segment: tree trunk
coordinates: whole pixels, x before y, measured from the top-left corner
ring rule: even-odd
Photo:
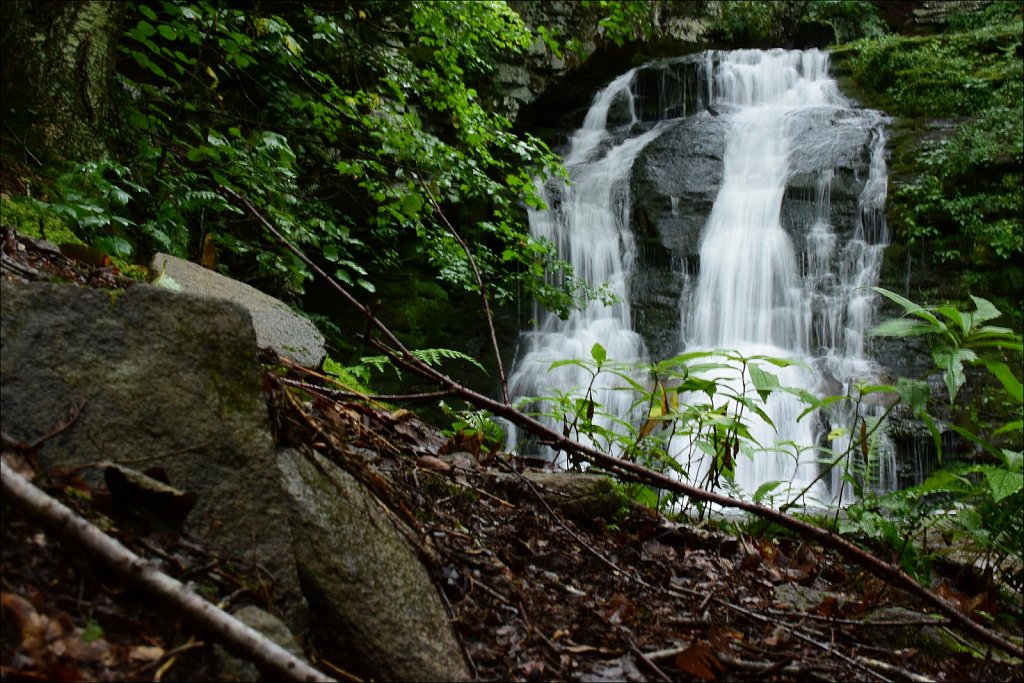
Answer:
[[[0,21],[2,25],[2,87],[4,95],[4,136],[10,135],[28,153],[43,163],[57,159],[97,159],[106,152],[105,136],[117,44],[127,3],[105,0],[69,2],[16,0],[0,3]]]

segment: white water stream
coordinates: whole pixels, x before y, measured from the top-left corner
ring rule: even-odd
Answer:
[[[875,372],[864,351],[864,333],[871,320],[872,295],[862,288],[875,283],[887,237],[882,216],[886,183],[881,115],[854,109],[828,75],[828,56],[818,51],[742,51],[703,55],[706,96],[714,114],[728,117],[721,182],[700,240],[699,272],[694,289],[683,297],[680,350],[729,349],[747,357],[759,354],[801,362],[785,369],[762,363],[785,386],[820,393],[826,376],[834,390]],[[608,307],[596,302],[565,320],[537,311],[541,324],[523,335],[526,350],[518,355],[510,377],[510,391],[517,397],[560,393],[581,396],[591,377],[574,365],[547,371],[553,360],[589,359],[591,346],[598,341],[612,360],[647,361],[643,340],[632,328],[628,285],[635,262],[634,238],[630,230],[628,179],[636,155],[665,129],[665,122],[646,128],[635,126],[634,70],[620,76],[597,95],[582,128],[573,136],[565,160],[573,183],[542,188],[550,210],[530,213],[531,233],[551,241],[579,275],[595,286],[605,283],[621,302]],[[797,420],[804,407],[795,397],[776,391],[764,407],[775,428],[757,419],[750,423],[754,444],[736,466],[736,485],[749,495],[765,482],[781,480],[797,491],[810,486],[810,497],[825,501],[834,496],[835,481],[820,478],[813,447],[822,445],[825,426],[814,414]],[[838,136],[870,131],[870,163],[858,203],[860,217],[854,226],[830,225],[830,192],[834,173],[825,161],[836,154]],[[814,173],[817,187],[813,221],[804,225],[784,225],[783,205],[788,183],[796,173]],[[635,425],[647,416],[630,414],[632,397],[612,375],[600,375],[595,400],[612,414]],[[612,131],[607,126],[609,107],[625,101],[632,121]],[[692,476],[706,470],[707,463],[686,463]],[[690,458],[698,450],[684,447],[677,457]],[[605,420],[602,426],[616,430],[615,420]],[[851,417],[834,410],[833,421]]]
[[[633,265],[635,246],[628,219],[629,199],[626,179],[636,154],[661,132],[658,126],[637,137],[627,137],[617,143],[606,125],[609,109],[617,98],[626,98],[632,124],[636,121],[630,89],[634,70],[622,75],[598,94],[582,126],[573,136],[564,161],[572,178],[571,186],[556,182],[540,189],[549,211],[530,211],[531,234],[554,244],[561,258],[572,264],[575,275],[594,285],[605,284],[619,302],[607,306],[596,300],[580,311],[573,311],[566,320],[537,309],[534,314],[543,320],[535,330],[523,334],[526,350],[518,356],[509,380],[510,393],[515,397],[548,395],[554,390],[583,396],[591,377],[580,367],[568,365],[549,371],[552,362],[568,359],[590,359],[594,343],[600,343],[612,360],[630,362],[646,361],[646,350],[642,338],[632,329],[627,280]],[[627,416],[632,398],[627,393],[611,389],[618,384],[611,375],[601,374],[594,386],[596,400],[610,415]],[[509,447],[514,449],[518,435],[513,429]],[[602,426],[612,428],[611,420],[597,419]]]

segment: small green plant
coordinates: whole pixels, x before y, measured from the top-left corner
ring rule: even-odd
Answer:
[[[475,358],[457,350],[442,348],[434,348],[430,349],[416,349],[409,351],[416,359],[432,367],[438,367],[446,360],[455,360],[467,362],[486,373],[485,368]],[[359,365],[348,367],[349,371],[358,376],[362,376],[369,367],[382,373],[387,369],[393,369],[397,376],[401,377],[401,370],[388,355],[362,356]]]
[[[563,435],[592,443],[605,451],[709,490],[723,489],[736,496],[751,495],[736,488],[735,477],[736,469],[748,466],[745,462],[781,451],[798,460],[804,455],[799,446],[789,442],[760,444],[751,427],[755,421],[775,430],[775,426],[765,407],[774,394],[791,392],[809,405],[800,418],[843,397],[822,400],[807,393],[786,388],[768,367],[784,368],[796,365],[794,361],[761,355],[745,356],[734,351],[703,350],[686,353],[653,365],[634,365],[611,361],[600,344],[593,345],[590,359],[563,359],[550,365],[551,371],[570,366],[579,369],[587,380],[586,386],[522,401],[555,425],[561,425]],[[806,497],[809,489],[794,493],[785,482],[773,481],[760,486],[753,496],[760,502],[785,498],[789,507]],[[636,495],[664,510],[684,502],[704,514],[703,505],[644,487],[632,487]],[[599,400],[609,392],[626,392],[633,402],[628,413],[636,419],[610,413]],[[834,466],[847,467],[846,453],[829,461],[822,459],[826,472]],[[578,468],[582,465],[569,458],[569,465]]]
[[[951,430],[978,449],[983,462],[957,465],[940,470],[918,486],[879,497],[870,496],[850,507],[842,529],[867,535],[895,549],[907,570],[925,577],[928,559],[906,541],[911,538],[921,539],[930,528],[975,556],[988,573],[999,576],[1018,591],[1024,584],[1024,500],[1024,458],[1019,450],[997,446],[991,439],[1003,434],[1019,445],[1024,437],[1024,423],[1021,418],[1022,386],[1003,358],[994,358],[993,353],[1014,354],[1019,364],[1022,342],[1011,330],[986,324],[1002,314],[989,301],[973,296],[975,310],[967,313],[951,306],[920,306],[888,290],[875,289],[904,309],[905,316],[882,323],[873,330],[873,335],[902,337],[923,335],[930,339],[935,369],[942,373],[951,405],[966,380],[963,364],[983,366],[997,379],[1002,390],[1016,408],[1016,416],[987,437],[975,434],[960,426],[950,425]],[[915,414],[926,416],[924,409],[928,394],[926,389],[903,396],[906,403],[914,403]],[[934,422],[927,420],[941,455],[941,442]],[[921,385],[907,382],[905,386]]]
[[[498,451],[505,445],[505,432],[489,412],[482,410],[464,409],[458,410],[442,401],[439,407],[452,421],[449,428],[442,430],[443,434],[453,439],[461,446],[476,451],[476,455]]]
[[[327,355],[322,364],[323,370],[336,384],[346,390],[364,394],[371,393],[367,383],[369,379],[369,374],[364,366],[348,367]]]
[[[1023,349],[1020,338],[1007,328],[985,324],[1003,314],[987,299],[971,296],[977,310],[971,312],[963,312],[951,306],[920,306],[893,292],[880,288],[872,288],[904,309],[904,317],[887,321],[876,327],[870,334],[877,336],[903,337],[927,335],[934,339],[932,357],[937,368],[941,370],[949,393],[950,404],[955,401],[957,393],[965,381],[964,363],[984,366],[997,378],[1009,395],[1019,403],[1022,399],[1022,386],[1004,361],[981,357],[978,352],[993,349],[1019,352]]]
[[[552,363],[551,370],[571,366],[582,370],[586,386],[544,397],[524,400],[571,438],[588,439],[599,448],[710,490],[723,489],[734,495],[751,495],[735,490],[734,479],[737,468],[773,449],[788,449],[797,458],[807,449],[816,451],[822,477],[839,467],[841,483],[849,485],[856,502],[819,523],[866,542],[877,550],[887,550],[911,575],[926,577],[934,557],[921,541],[930,528],[972,550],[993,574],[999,573],[1009,585],[1020,587],[1024,579],[1024,521],[1019,511],[1024,507],[1024,458],[1019,450],[1004,448],[955,424],[948,428],[983,452],[985,461],[943,469],[919,486],[880,494],[866,484],[874,479],[888,416],[899,403],[927,425],[941,450],[941,427],[929,414],[930,388],[925,380],[901,379],[894,384],[855,384],[847,395],[819,397],[804,390],[785,387],[771,368],[786,368],[794,362],[760,355],[746,356],[730,351],[695,351],[652,365],[639,367],[609,360],[602,345],[593,345],[590,359],[569,359]],[[921,306],[885,289],[875,290],[903,308],[904,317],[880,323],[873,331],[874,336],[928,336],[933,342],[932,360],[943,377],[951,404],[966,380],[964,364],[986,368],[1017,408],[1017,416],[990,436],[1008,436],[1018,444],[1022,441],[1021,384],[1001,354],[1021,354],[1021,338],[1008,329],[988,324],[1001,314],[988,300],[974,297],[974,311],[965,312],[951,306]],[[785,443],[772,446],[758,443],[751,429],[752,419],[774,427],[764,405],[776,393],[793,394],[805,407],[798,420],[820,410],[849,407],[850,425],[836,427],[826,438],[832,448]],[[784,481],[764,482],[750,497],[788,511],[803,500],[811,486],[796,492]],[[706,506],[669,497],[647,486],[627,483],[622,489],[637,500],[661,509],[693,506],[702,518]],[[607,390],[627,392],[633,397],[633,414],[642,416],[638,423],[607,413],[598,398]],[[897,397],[880,415],[861,410],[864,400],[875,393]],[[615,382],[600,382],[601,376],[612,376]],[[848,498],[840,491],[835,500]]]

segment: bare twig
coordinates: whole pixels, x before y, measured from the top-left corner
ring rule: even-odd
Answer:
[[[896,565],[885,562],[831,531],[803,521],[771,508],[708,491],[676,480],[638,464],[623,460],[577,442],[507,404],[493,399],[470,389],[420,360],[398,340],[395,334],[333,278],[328,275],[288,240],[245,198],[228,188],[223,188],[224,192],[236,200],[275,237],[370,322],[391,345],[377,344],[399,365],[454,392],[472,404],[505,419],[563,450],[574,453],[620,478],[661,488],[712,504],[743,510],[832,548],[852,562],[866,569],[889,584],[900,587],[931,605],[973,636],[1018,658],[1024,659],[1024,647],[975,622],[955,605],[922,585]]]
[[[46,434],[32,442],[21,442],[0,430],[0,443],[6,448],[28,452],[34,455],[45,442],[59,435],[74,425],[88,401],[84,399],[70,407],[68,417],[56,425]]]
[[[423,392],[415,393],[380,395],[382,394],[365,394],[358,392],[347,392],[309,384],[301,381],[288,378],[281,378],[282,382],[291,386],[315,392],[335,400],[354,399],[359,399],[372,402],[379,405],[383,402],[407,402],[430,401],[452,396],[455,392],[449,391]]]
[[[639,658],[641,662],[645,664],[657,677],[658,679],[667,683],[671,683],[672,679],[650,658],[641,651],[631,639],[628,639],[629,647],[633,654]]]
[[[478,285],[485,313],[491,343],[495,358],[503,399],[507,405],[511,405],[506,376],[503,365],[500,348],[498,344],[493,322],[493,316],[484,282],[470,248],[445,215],[431,191],[418,175],[414,174],[414,176],[426,193],[435,211],[465,253]]]
[[[13,501],[38,523],[59,538],[82,548],[130,582],[173,605],[180,612],[246,658],[288,680],[303,681],[333,681],[258,632],[219,609],[173,578],[156,569],[154,565],[126,548],[117,541],[35,486],[0,459],[0,486],[6,499]]]
[[[913,683],[935,683],[935,679],[915,673],[904,668],[878,660],[866,657],[858,656],[858,661],[869,667],[891,674],[895,674],[904,678]]]

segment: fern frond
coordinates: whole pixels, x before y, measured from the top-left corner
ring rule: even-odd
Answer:
[[[411,353],[419,360],[433,367],[439,366],[444,359],[453,360],[462,360],[470,363],[486,373],[486,369],[474,358],[457,350],[441,348],[436,348],[432,349],[425,349],[413,350]]]

